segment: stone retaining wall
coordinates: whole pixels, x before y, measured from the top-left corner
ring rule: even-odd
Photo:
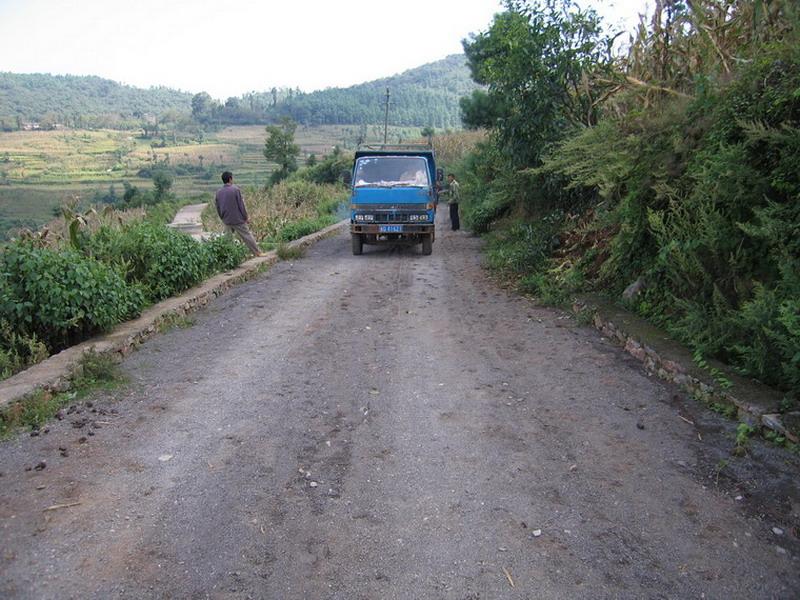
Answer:
[[[696,365],[689,351],[642,319],[598,297],[587,297],[575,301],[572,308],[576,314],[589,310],[593,313],[592,324],[607,337],[619,344],[632,356],[643,363],[646,370],[662,379],[676,384],[694,397],[708,405],[730,406],[735,407],[738,418],[752,426],[770,428],[796,444],[800,440],[793,427],[786,427],[783,422],[794,423],[800,421],[800,413],[779,414],[778,410],[782,397],[780,393],[755,381],[743,378],[721,363],[709,360],[709,369],[703,369]]]

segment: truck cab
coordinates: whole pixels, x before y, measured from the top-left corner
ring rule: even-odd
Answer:
[[[436,169],[433,148],[423,145],[371,145],[361,147],[356,151],[351,182],[351,223],[350,227],[353,254],[358,255],[362,254],[364,244],[381,244],[390,243],[421,244],[423,254],[430,255],[435,237],[435,211],[437,196],[436,184],[441,178],[441,172]]]

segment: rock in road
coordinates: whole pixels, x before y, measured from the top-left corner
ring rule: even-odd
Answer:
[[[683,398],[675,388],[651,379],[634,359],[567,315],[497,288],[481,266],[480,239],[445,231],[428,257],[413,249],[367,247],[364,256],[353,257],[345,234],[321,242],[296,262],[283,262],[211,303],[188,328],[176,328],[145,344],[122,364],[129,383],[98,394],[37,437],[21,435],[0,445],[0,596],[7,598],[277,598],[374,599],[411,598],[792,598],[799,593],[797,541],[790,533],[795,513],[797,458],[757,443],[747,458],[730,455],[732,424]],[[46,470],[25,470],[45,460]]]

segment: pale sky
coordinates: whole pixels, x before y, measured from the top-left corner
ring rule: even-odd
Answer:
[[[139,87],[165,86],[191,92],[206,91],[218,99],[276,87],[298,87],[305,91],[334,87],[343,87],[399,73],[462,51],[461,40],[473,32],[486,31],[495,13],[503,9],[497,0],[280,0],[0,0],[0,72],[96,75]],[[578,0],[595,7],[607,21],[630,29],[646,6],[644,0]]]

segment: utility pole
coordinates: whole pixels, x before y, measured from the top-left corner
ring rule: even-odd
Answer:
[[[388,114],[389,108],[390,92],[387,86],[385,96],[385,111],[384,134],[384,145],[388,144],[387,143],[388,135]]]

